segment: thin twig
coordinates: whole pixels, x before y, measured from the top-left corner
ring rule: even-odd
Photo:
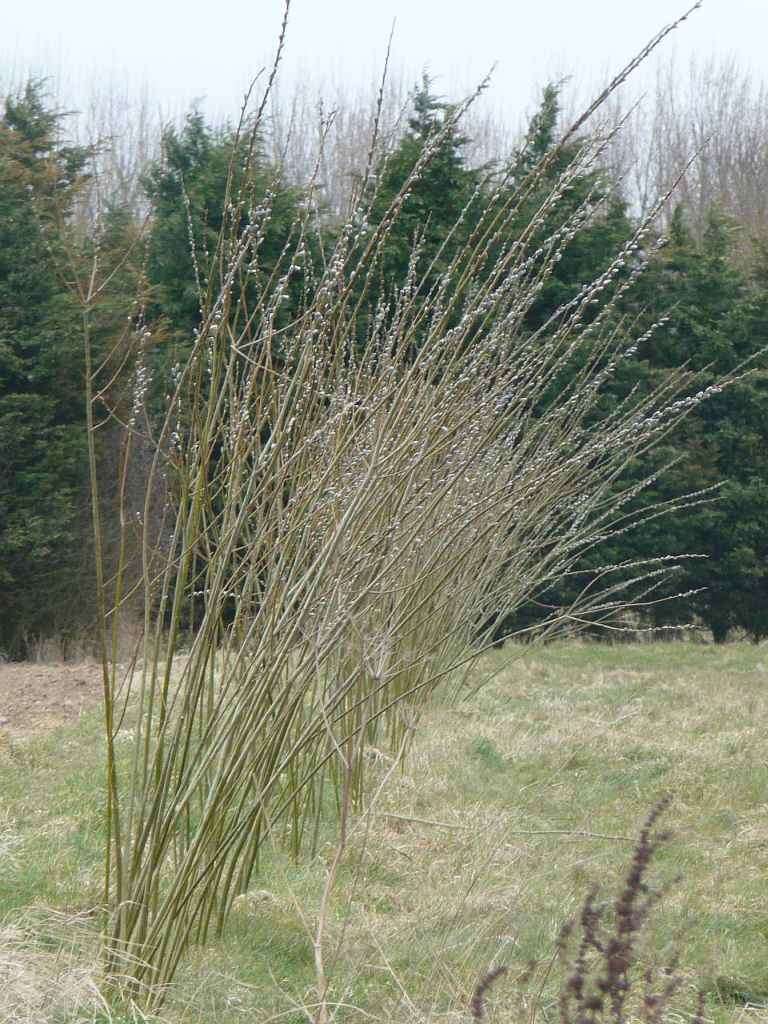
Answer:
[[[504,830],[505,835],[514,836],[522,836],[557,835],[571,837],[592,838],[634,843],[634,837],[597,833],[584,830],[561,830],[557,829],[525,830]],[[476,826],[471,826],[454,823],[449,823],[409,816],[405,816],[387,812],[380,812],[380,816],[409,823],[420,824],[452,830],[477,831]]]

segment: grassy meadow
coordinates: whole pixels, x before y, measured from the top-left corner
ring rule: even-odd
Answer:
[[[662,823],[674,832],[653,860],[651,879],[671,886],[653,915],[643,958],[660,962],[678,947],[685,984],[675,999],[677,1022],[693,1016],[698,986],[706,991],[706,1019],[719,1022],[768,1020],[768,762],[764,737],[768,711],[768,648],[743,644],[720,647],[694,643],[607,645],[566,642],[535,650],[510,645],[485,657],[482,674],[491,680],[473,696],[454,700],[450,680],[424,714],[402,765],[386,751],[369,748],[366,809],[351,818],[345,850],[337,857],[332,806],[318,837],[316,855],[292,860],[276,825],[251,891],[239,898],[225,937],[191,953],[177,975],[161,1018],[175,1023],[314,1020],[318,926],[331,1013],[340,1021],[468,1021],[472,989],[488,967],[505,962],[511,969],[489,995],[488,1020],[556,1020],[563,967],[552,960],[559,929],[596,883],[607,896],[615,893],[632,853],[634,839],[651,806],[666,793],[674,799]],[[93,984],[103,876],[103,725],[95,712],[72,727],[0,746],[0,1019],[9,1021],[142,1020],[144,1015],[99,1007]],[[538,966],[524,993],[514,982],[532,960]],[[117,742],[127,761],[132,743],[128,720]]]

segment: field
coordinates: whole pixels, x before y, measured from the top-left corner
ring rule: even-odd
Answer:
[[[295,863],[283,852],[278,828],[253,889],[241,900],[225,937],[189,957],[162,1012],[171,1022],[306,1021],[313,1018],[318,923],[331,1004],[339,1020],[468,1021],[472,987],[490,966],[505,962],[511,969],[489,995],[489,1019],[557,1019],[562,967],[551,961],[561,923],[576,912],[594,883],[608,896],[616,892],[644,817],[660,796],[673,796],[663,821],[674,833],[653,861],[652,879],[671,886],[652,918],[643,958],[663,961],[677,947],[685,983],[676,998],[676,1022],[694,1014],[697,987],[706,991],[706,1018],[718,1022],[768,1020],[768,757],[764,738],[768,712],[768,649],[764,646],[680,643],[613,646],[570,642],[542,649],[506,648],[485,658],[487,684],[474,695],[455,701],[448,687],[421,721],[405,764],[395,764],[386,750],[370,750],[371,784],[366,812],[355,816],[332,889],[326,885],[335,852],[332,808],[316,855]],[[19,703],[17,718],[0,729],[0,1021],[132,1020],[95,1003],[90,969],[95,953],[103,865],[100,721],[91,669],[39,667],[46,686],[26,720]],[[0,666],[0,695],[23,685],[14,666]],[[539,966],[525,994],[514,980],[532,960]]]

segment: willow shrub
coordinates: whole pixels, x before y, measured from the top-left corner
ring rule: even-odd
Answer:
[[[154,439],[143,515],[122,514],[125,553],[139,528],[140,572],[125,554],[112,574],[100,567],[105,675],[108,808],[106,973],[157,1003],[188,946],[223,928],[234,898],[248,887],[265,834],[281,822],[297,846],[317,829],[325,792],[343,776],[362,794],[364,743],[401,742],[438,681],[473,660],[484,642],[477,625],[516,608],[549,581],[566,574],[585,550],[635,523],[631,501],[648,480],[622,492],[614,485],[629,461],[664,437],[703,395],[684,371],[670,374],[652,394],[633,393],[607,417],[596,415],[601,385],[635,348],[615,314],[618,298],[642,269],[645,223],[598,278],[531,337],[522,331],[523,317],[580,225],[602,214],[597,194],[552,229],[559,199],[574,178],[595,167],[612,132],[595,132],[520,233],[519,211],[540,187],[545,168],[537,167],[514,194],[499,180],[466,245],[439,276],[420,262],[417,238],[407,279],[384,301],[370,300],[389,233],[409,189],[440,145],[437,135],[379,225],[368,226],[376,185],[369,172],[330,252],[317,239],[313,182],[277,269],[265,281],[258,264],[272,199],[249,192],[247,171],[266,98],[246,129],[240,127],[218,249],[193,261],[216,260],[222,286],[217,295],[201,295],[203,318],[186,362],[177,368],[165,418]],[[554,626],[615,611],[633,596],[625,565],[614,587],[609,566]],[[121,620],[138,596],[145,613],[140,651],[126,672],[117,666]],[[139,357],[135,374],[135,413],[126,424],[124,481],[142,415],[148,373]],[[109,365],[90,368],[92,441],[100,429],[94,413]],[[633,576],[642,592],[665,566],[644,564]],[[153,512],[159,491],[168,497],[161,525]],[[564,383],[556,402],[545,397],[560,374]],[[466,103],[452,110],[443,132],[464,115]],[[98,291],[95,274],[85,303],[86,317]],[[298,311],[288,322],[282,312],[299,294]],[[369,169],[378,157],[375,129]],[[116,742],[127,727],[130,744]]]

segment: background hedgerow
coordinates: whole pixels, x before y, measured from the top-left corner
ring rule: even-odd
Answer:
[[[79,310],[71,296],[74,279],[87,280],[94,244],[109,284],[92,310],[96,363],[112,354],[99,379],[106,403],[95,410],[112,425],[100,431],[101,490],[105,528],[118,520],[117,466],[124,455],[122,429],[133,404],[127,355],[142,336],[148,375],[146,402],[156,416],[169,394],[175,363],[186,359],[202,316],[195,274],[209,299],[221,282],[221,267],[213,259],[237,132],[207,123],[199,111],[160,132],[145,107],[132,111],[125,98],[102,96],[79,121],[56,110],[40,81],[6,97],[0,137],[4,240],[0,284],[4,291],[2,405],[6,436],[13,439],[0,472],[0,546],[5,553],[0,591],[3,657],[20,658],[58,646],[65,657],[93,633],[95,603],[85,593],[94,555],[87,533],[86,444]],[[766,347],[764,247],[755,155],[764,102],[760,90],[725,67],[692,70],[689,109],[667,103],[672,72],[662,72],[647,116],[637,110],[573,178],[538,228],[541,239],[587,200],[593,208],[553,264],[518,328],[530,335],[606,268],[618,248],[700,145],[689,125],[717,137],[683,177],[672,208],[660,209],[643,247],[649,270],[616,305],[617,329],[642,340],[603,383],[595,415],[605,415],[634,388],[648,391],[683,361],[699,369],[706,384]],[[380,222],[434,133],[436,150],[414,180],[398,216],[381,240],[377,269],[359,300],[355,331],[360,344],[376,326],[377,304],[391,302],[408,269],[415,229],[421,228],[418,303],[495,202],[500,209],[540,158],[550,156],[538,181],[505,224],[506,241],[518,239],[582,144],[576,137],[562,144],[570,98],[561,87],[548,86],[527,128],[508,147],[475,105],[457,119],[427,79],[408,98],[402,84],[389,83],[381,91],[377,148],[370,154],[372,111],[337,96],[319,131],[300,94],[286,113],[284,92],[271,94],[249,158],[250,193],[269,210],[244,312],[268,283],[300,209],[312,208],[306,255],[316,276],[356,201],[350,191],[363,188],[368,229]],[[639,501],[654,501],[722,483],[719,500],[628,535],[581,558],[573,586],[546,587],[512,622],[500,622],[499,633],[540,621],[542,608],[566,607],[599,565],[692,551],[708,557],[683,564],[680,579],[658,596],[688,595],[647,607],[645,625],[698,621],[720,642],[741,631],[758,641],[765,633],[766,554],[764,545],[766,420],[765,359],[754,359],[755,373],[690,415],[666,448],[669,456],[684,456],[676,470],[654,482]],[[133,437],[124,497],[134,522],[140,516],[154,439]],[[295,273],[275,319],[278,327],[289,323],[303,301]],[[656,461],[636,458],[616,484],[621,489],[654,471]],[[155,482],[152,528],[161,531],[164,485]],[[113,568],[119,557],[118,528],[105,533],[106,557]],[[553,380],[552,394],[583,365],[577,354]],[[645,329],[666,315],[665,328],[645,338]],[[670,236],[666,247],[655,244],[663,222]],[[492,244],[485,256],[487,271],[499,254]],[[76,605],[67,598],[72,587],[85,595]],[[138,529],[126,555],[135,563]],[[718,83],[723,104],[713,103],[713,83]],[[136,595],[133,617],[141,619],[141,599]],[[242,184],[236,159],[232,188]]]

